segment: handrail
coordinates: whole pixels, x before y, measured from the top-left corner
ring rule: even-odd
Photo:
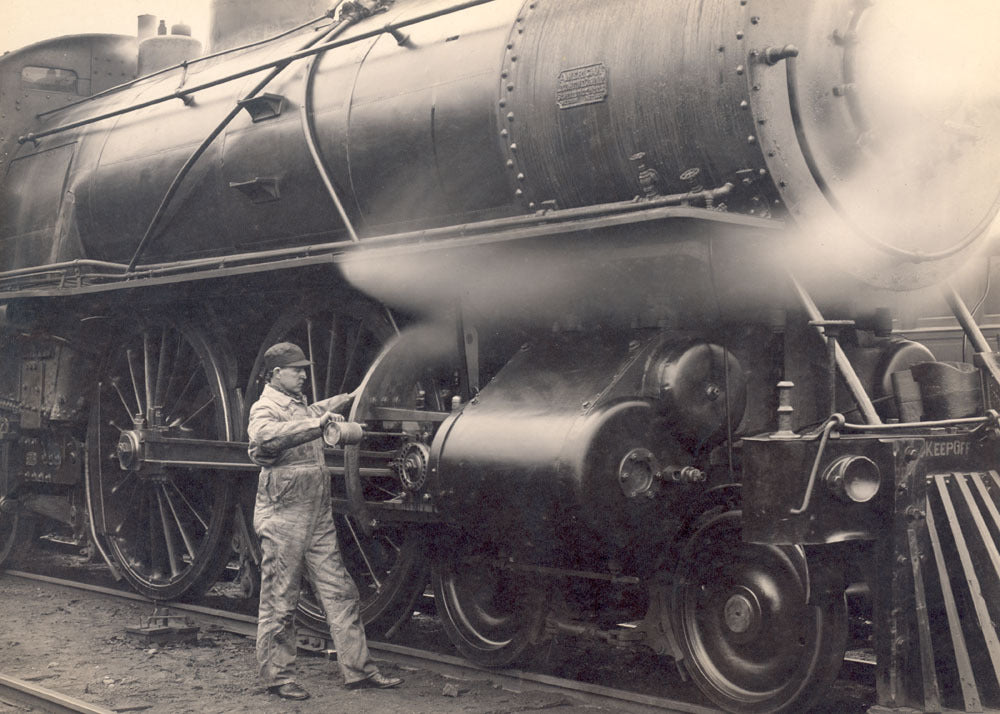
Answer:
[[[266,70],[285,66],[294,61],[385,34],[391,34],[400,29],[469,8],[493,2],[495,0],[468,0],[463,3],[368,31],[344,40],[323,43],[284,56],[181,91],[177,91],[133,105],[43,131],[20,136],[17,141],[22,144],[29,141],[36,143],[43,138],[94,123],[101,120],[118,116],[174,99],[182,99],[197,92],[207,89]]]

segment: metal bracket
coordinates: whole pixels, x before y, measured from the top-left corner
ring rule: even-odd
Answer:
[[[257,177],[250,181],[240,182],[230,182],[229,186],[238,190],[247,196],[252,202],[257,204],[280,200],[280,195],[277,178],[269,177]]]
[[[240,100],[236,103],[242,108],[245,109],[250,116],[253,123],[279,117],[284,107],[285,101],[285,96],[269,93],[264,93],[253,97]]]

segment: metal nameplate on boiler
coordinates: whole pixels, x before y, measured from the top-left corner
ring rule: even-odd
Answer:
[[[557,103],[560,109],[565,109],[604,101],[607,97],[608,77],[608,70],[602,63],[598,63],[561,71],[559,75],[556,96]]]

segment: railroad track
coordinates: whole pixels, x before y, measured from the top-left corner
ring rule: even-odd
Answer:
[[[542,674],[513,669],[503,670],[486,670],[475,666],[462,658],[395,644],[369,640],[369,647],[382,658],[395,664],[420,667],[449,676],[466,677],[473,675],[487,675],[505,689],[516,692],[527,690],[554,692],[573,696],[577,700],[606,706],[613,701],[621,711],[642,712],[682,712],[688,714],[718,714],[717,710],[697,704],[669,698],[654,696]],[[16,570],[1,571],[15,577],[52,584],[67,588],[98,593],[113,598],[137,601],[168,608],[172,611],[185,614],[197,622],[248,637],[256,636],[256,617],[187,603],[156,603],[136,593]],[[72,698],[52,693],[66,701],[66,707],[73,701],[86,708],[78,709],[40,706],[36,704],[35,708],[48,712],[99,712],[109,714],[109,711]],[[6,699],[5,689],[0,689],[0,699]],[[29,689],[44,691],[22,682]]]
[[[48,714],[114,714],[111,710],[39,686],[35,683],[0,675],[0,705],[6,705],[18,710],[46,712]]]

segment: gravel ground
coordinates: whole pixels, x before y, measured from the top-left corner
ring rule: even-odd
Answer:
[[[424,669],[381,664],[384,672],[406,678],[400,689],[377,691],[345,691],[335,663],[321,656],[300,655],[297,662],[299,681],[313,696],[304,702],[286,702],[269,694],[256,684],[253,640],[229,633],[202,628],[193,643],[153,644],[128,633],[125,628],[152,614],[149,604],[115,601],[96,593],[83,592],[0,574],[0,672],[116,711],[127,712],[220,714],[224,712],[410,712],[422,714],[462,712],[504,713],[557,709],[560,713],[625,711],[621,705],[609,704],[607,708],[584,703],[565,695],[534,691],[511,692],[485,676],[454,680]],[[0,702],[0,712],[19,711]]]

